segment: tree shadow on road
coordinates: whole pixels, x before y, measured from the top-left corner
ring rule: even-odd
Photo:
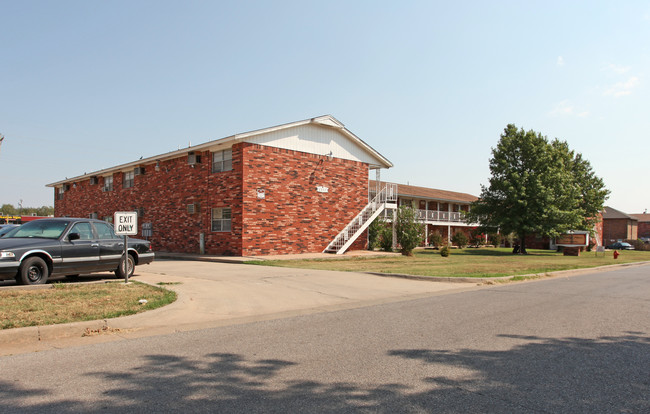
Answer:
[[[87,374],[92,380],[100,379],[103,387],[96,399],[56,400],[55,391],[47,389],[28,389],[0,379],[0,404],[5,412],[66,413],[101,410],[107,412],[229,412],[255,413],[320,412],[438,413],[495,412],[549,413],[562,412],[650,412],[650,338],[645,334],[632,332],[624,336],[593,339],[569,338],[556,339],[531,336],[501,336],[515,344],[504,350],[458,350],[404,349],[389,350],[387,354],[400,360],[391,362],[403,371],[379,378],[364,378],[352,383],[301,374],[299,362],[280,359],[253,359],[234,353],[216,353],[194,358],[157,354],[147,355],[141,365],[127,372],[92,372]],[[32,397],[47,402],[30,402]],[[285,375],[295,369],[295,375]],[[404,371],[411,377],[407,382]]]
[[[422,379],[440,388],[456,389],[488,396],[492,399],[511,403],[522,410],[534,412],[582,412],[587,413],[610,412],[650,412],[650,337],[640,332],[630,332],[623,336],[592,339],[576,338],[544,338],[533,336],[499,335],[521,343],[506,350],[463,350],[457,351],[417,349],[393,350],[391,355],[422,362],[443,371],[448,367],[472,371],[474,375],[457,376],[453,375],[433,376]]]

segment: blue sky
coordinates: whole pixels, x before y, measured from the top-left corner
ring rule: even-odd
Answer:
[[[382,179],[479,195],[489,176],[488,161],[504,127],[509,123],[569,142],[570,147],[585,156],[612,193],[606,204],[631,214],[650,208],[650,188],[646,179],[650,170],[650,4],[646,1],[467,1],[463,2],[303,1],[239,1],[235,2],[199,1],[0,1],[0,132],[6,137],[0,148],[0,203],[29,206],[53,205],[53,190],[44,185],[62,179],[238,133],[330,113],[396,165],[382,172]]]

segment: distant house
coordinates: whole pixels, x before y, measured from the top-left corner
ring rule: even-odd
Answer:
[[[607,245],[620,240],[638,239],[638,219],[635,217],[610,207],[606,206],[603,213],[603,245]]]
[[[629,214],[638,220],[638,238],[650,238],[650,213],[642,213],[640,214]]]

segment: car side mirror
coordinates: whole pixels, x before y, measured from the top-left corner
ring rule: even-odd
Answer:
[[[72,241],[80,239],[80,234],[78,233],[70,233],[68,237],[69,241]]]

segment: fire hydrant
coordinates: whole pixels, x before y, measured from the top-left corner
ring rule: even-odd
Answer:
[[[613,255],[614,259],[617,259],[620,254],[617,250],[614,250]]]

